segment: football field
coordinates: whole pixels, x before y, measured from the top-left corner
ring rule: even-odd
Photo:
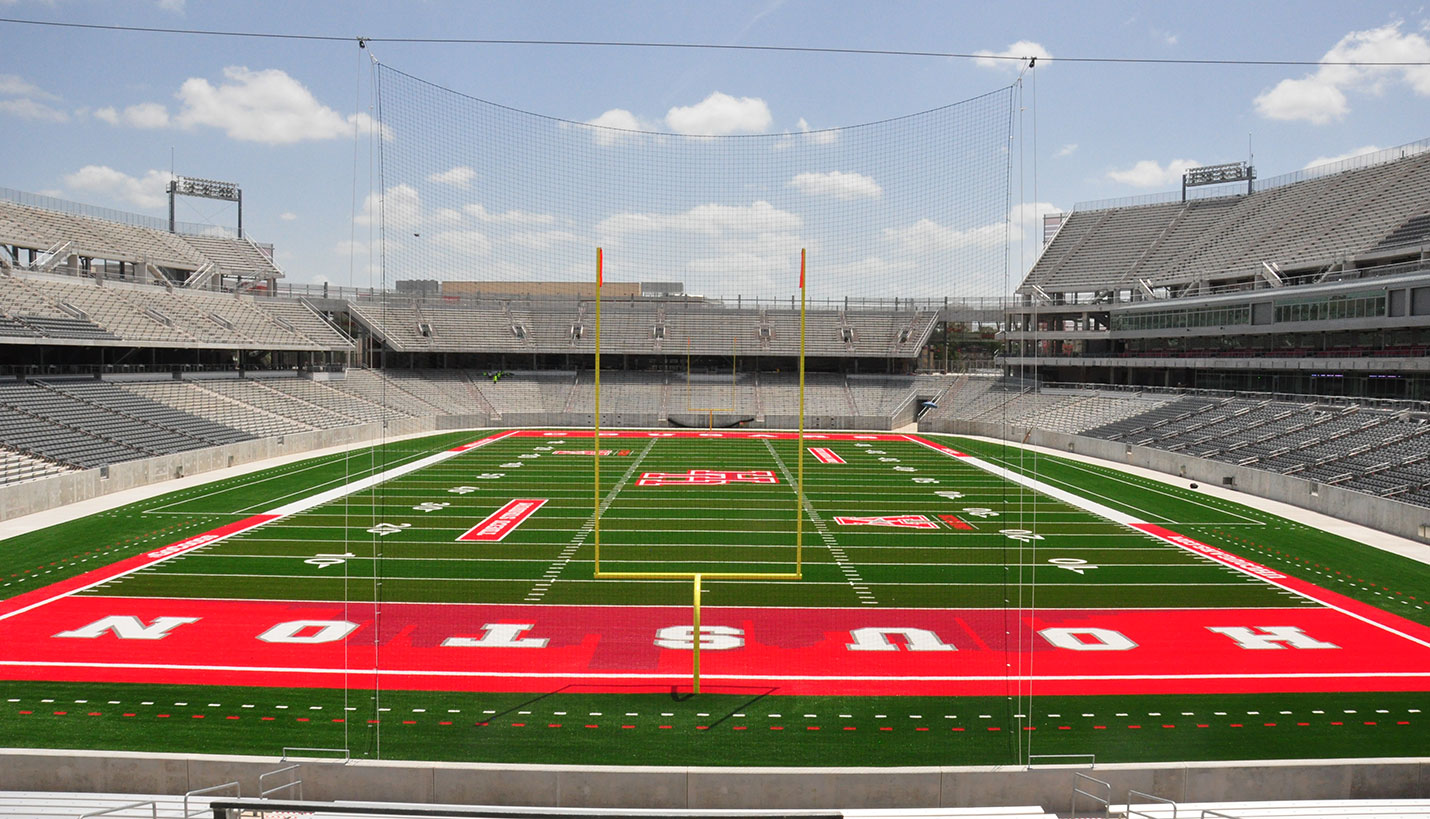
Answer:
[[[832,433],[646,431],[510,430],[447,434],[303,462],[161,497],[6,541],[0,581],[0,740],[4,745],[275,753],[285,746],[344,748],[356,757],[689,764],[1022,764],[1042,754],[1095,754],[1099,761],[1428,755],[1423,709],[1430,704],[1430,570],[1424,565],[1193,490],[1001,445],[938,436]],[[700,691],[692,690],[697,639]]]

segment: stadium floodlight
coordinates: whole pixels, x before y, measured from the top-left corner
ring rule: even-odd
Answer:
[[[1182,200],[1186,201],[1186,190],[1191,187],[1247,181],[1247,194],[1252,193],[1252,183],[1255,178],[1254,167],[1242,161],[1187,169],[1182,176]]]
[[[236,202],[238,206],[237,225],[238,238],[243,238],[242,215],[242,198],[241,189],[238,183],[212,180],[200,178],[179,176],[172,178],[167,187],[169,202],[169,230],[176,233],[175,197],[180,195]]]

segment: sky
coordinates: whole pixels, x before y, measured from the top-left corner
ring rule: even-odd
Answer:
[[[0,17],[143,27],[327,35],[352,39],[332,42],[47,28],[0,21],[0,187],[164,217],[168,173],[238,182],[243,187],[245,231],[255,240],[273,244],[289,281],[364,286],[374,283],[371,210],[373,141],[393,137],[374,128],[371,55],[392,68],[469,96],[573,122],[684,134],[799,134],[899,117],[1006,88],[1020,78],[1020,62],[962,58],[737,51],[374,42],[359,50],[357,37],[635,41],[882,49],[1041,57],[1022,78],[1010,212],[1028,226],[1015,225],[1007,258],[1015,279],[1036,257],[1035,215],[1081,202],[1177,189],[1182,167],[1253,159],[1261,178],[1430,137],[1430,67],[1184,65],[1066,62],[1075,57],[1335,61],[1430,61],[1430,11],[1421,3],[1325,0],[1173,3],[1119,2],[803,2],[796,0],[697,2],[207,2],[191,0],[0,0]],[[822,192],[848,201],[878,189],[872,174],[824,165],[797,185],[801,194]],[[232,225],[231,204],[181,198],[177,216],[183,221]],[[687,227],[701,203],[671,200],[666,214],[649,205],[639,215]],[[936,238],[971,234],[929,218],[924,232]],[[520,209],[478,211],[474,229]],[[445,183],[461,185],[465,164],[454,160]],[[883,233],[890,244],[920,222]]]

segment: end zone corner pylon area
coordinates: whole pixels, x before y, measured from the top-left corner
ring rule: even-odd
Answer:
[[[110,692],[153,686],[236,686],[472,698],[579,694],[634,713],[633,698],[689,689],[693,648],[700,641],[705,697],[760,695],[760,712],[781,718],[780,697],[794,703],[879,701],[881,711],[905,698],[915,718],[938,702],[944,734],[995,726],[961,722],[959,703],[1008,701],[1004,716],[1022,718],[1036,699],[1080,703],[1069,710],[1116,713],[1116,704],[1153,696],[1173,703],[1235,698],[1268,706],[1312,696],[1326,715],[1346,696],[1384,697],[1406,706],[1392,723],[1411,729],[1430,690],[1430,631],[1423,603],[1426,567],[1360,547],[1356,561],[1410,567],[1404,588],[1366,586],[1316,558],[1348,542],[1236,504],[1048,457],[1033,471],[1016,448],[898,434],[806,434],[804,577],[747,581],[719,574],[769,574],[792,561],[795,435],[789,433],[632,431],[521,430],[485,434],[345,480],[308,483],[300,470],[272,483],[266,506],[227,506],[235,489],[219,487],[139,504],[124,515],[146,525],[228,509],[221,525],[43,585],[12,580],[0,608],[0,677],[14,704],[49,687]],[[691,623],[690,583],[679,579],[595,580],[592,569],[591,459],[604,456],[600,494],[604,564],[634,574],[707,573],[698,636]]]

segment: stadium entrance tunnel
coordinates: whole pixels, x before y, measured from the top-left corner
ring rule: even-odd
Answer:
[[[746,414],[730,413],[709,413],[694,412],[690,413],[668,413],[667,420],[671,426],[686,428],[734,428],[747,426],[755,421],[755,416]]]

